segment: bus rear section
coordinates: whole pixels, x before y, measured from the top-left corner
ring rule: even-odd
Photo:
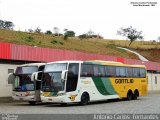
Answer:
[[[9,75],[8,80],[12,81],[13,84],[12,95],[13,100],[20,101],[26,101],[33,105],[34,104],[36,104],[36,102],[40,102],[41,101],[40,96],[40,90],[41,82],[39,81],[35,81],[34,77],[34,73],[38,72],[39,71],[43,71],[44,69],[45,64],[43,63],[33,63],[29,64],[26,64],[19,66],[16,68],[16,72]]]

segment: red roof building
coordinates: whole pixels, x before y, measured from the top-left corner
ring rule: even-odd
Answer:
[[[119,57],[104,55],[87,53],[75,51],[65,50],[56,49],[46,48],[35,47],[23,45],[19,45],[8,43],[0,43],[0,59],[3,60],[16,60],[21,61],[40,62],[48,62],[62,60],[99,60],[114,61],[121,62],[127,64],[142,64],[146,66],[147,68],[147,70],[153,70],[160,71],[160,63],[153,62],[149,61],[147,62],[139,60],[132,59],[128,59]]]

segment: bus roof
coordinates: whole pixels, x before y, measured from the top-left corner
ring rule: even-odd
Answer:
[[[39,66],[47,64],[45,63],[27,63],[29,64],[18,65],[18,67],[31,66]]]
[[[83,61],[71,60],[64,60],[66,61],[61,61],[49,62],[47,64],[60,63],[83,63]]]
[[[84,61],[70,60],[64,60],[66,61],[61,61],[49,62],[45,64],[61,63],[81,63],[90,64],[105,65],[120,66],[135,67],[140,67],[145,68],[145,65],[134,65],[124,64],[120,62],[109,61],[95,60],[88,60]]]
[[[88,61],[84,61],[84,63],[93,64],[106,65],[118,66],[122,66],[133,67],[141,67],[145,68],[147,66],[143,65],[134,65],[124,64],[120,62],[108,61],[94,60],[90,60]]]

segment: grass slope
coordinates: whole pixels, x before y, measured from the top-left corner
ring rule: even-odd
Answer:
[[[0,42],[6,42],[18,44],[34,46],[53,48],[59,49],[63,49],[79,51],[91,53],[101,54],[115,56],[121,57],[134,59],[138,59],[139,58],[135,55],[131,53],[124,50],[121,50],[115,47],[118,47],[116,46],[127,47],[128,49],[129,41],[123,40],[114,40],[94,39],[87,39],[81,40],[78,38],[70,38],[67,40],[63,40],[63,37],[58,37],[51,35],[47,35],[40,33],[31,33],[15,31],[5,30],[0,30]],[[133,42],[129,49],[133,49],[143,55],[148,59],[152,61],[160,62],[160,55],[156,55],[158,54],[160,54],[160,44],[149,42],[142,42],[138,41],[140,42]]]

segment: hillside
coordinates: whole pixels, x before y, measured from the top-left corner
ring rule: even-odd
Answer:
[[[64,40],[63,37],[59,37],[51,35],[47,35],[42,33],[31,33],[15,31],[5,30],[0,30],[0,42],[6,42],[18,44],[35,46],[42,47],[54,48],[59,49],[64,49],[78,51],[107,55],[116,56],[134,59],[138,59],[139,58],[135,55],[131,53],[124,50],[121,50],[115,47],[121,46],[122,47],[127,47],[127,48],[132,49],[138,52],[151,61],[160,62],[160,44],[156,43],[141,41],[133,42],[131,46],[129,48],[128,45],[129,45],[129,41],[123,40],[115,40],[95,39],[87,39],[79,40],[81,39],[75,37],[73,38],[69,38],[68,40]]]

